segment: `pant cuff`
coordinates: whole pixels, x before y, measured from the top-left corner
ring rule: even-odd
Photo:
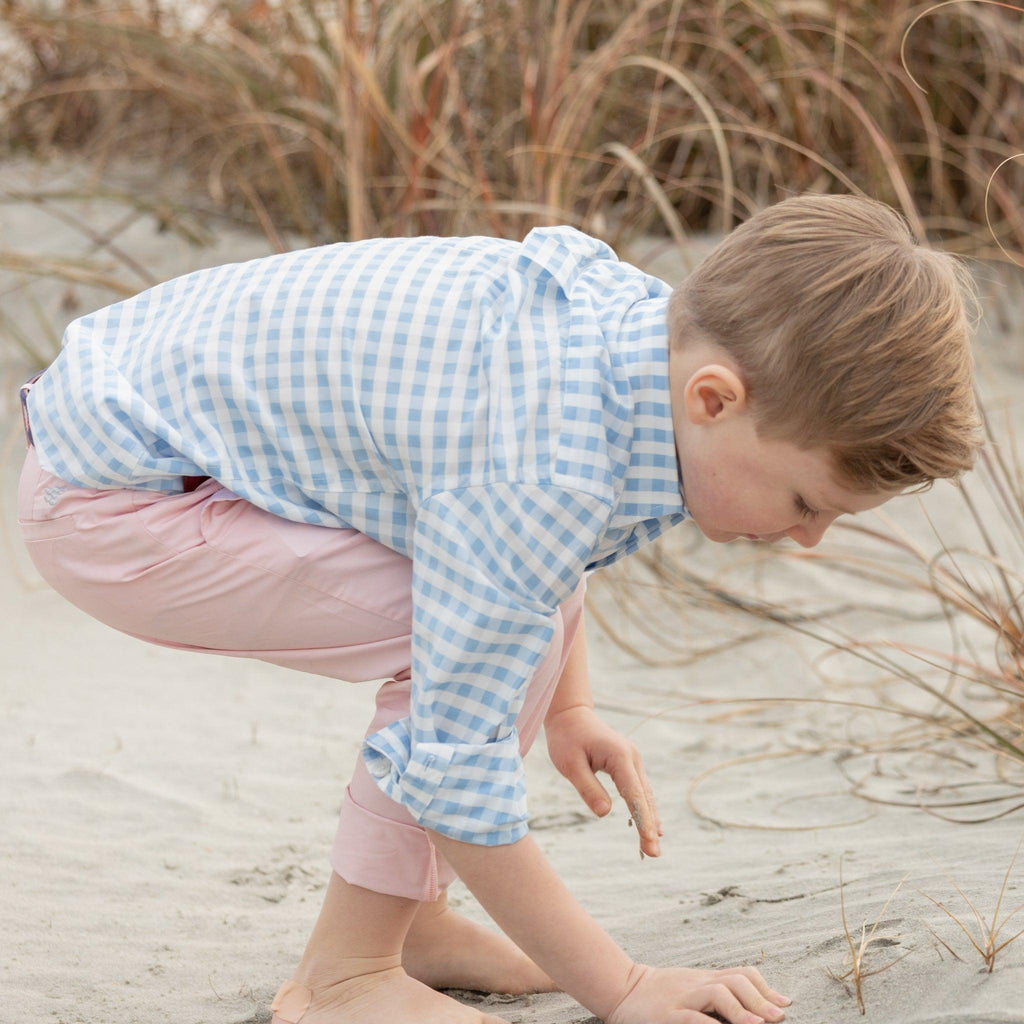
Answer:
[[[348,786],[341,809],[338,826],[330,857],[331,868],[347,882],[379,893],[423,901],[434,901],[455,876],[445,861],[439,870],[437,851],[424,829],[381,816],[357,804]]]

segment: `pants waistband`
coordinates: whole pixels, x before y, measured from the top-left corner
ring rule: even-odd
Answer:
[[[40,378],[45,371],[41,371],[20,386],[19,393],[23,424],[27,447],[34,447],[33,443],[27,403],[27,397],[33,386]],[[210,477],[204,476],[186,476],[182,478],[184,491],[189,492],[193,491]]]
[[[27,447],[33,446],[27,403],[27,397],[32,387],[39,379],[45,371],[40,371],[19,387],[19,393],[22,415],[23,425],[25,433]]]

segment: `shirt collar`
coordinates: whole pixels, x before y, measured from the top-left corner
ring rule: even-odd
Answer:
[[[611,515],[602,541],[587,568],[591,571],[611,564],[656,539],[669,528],[689,518],[676,450],[671,410],[668,365],[668,334],[665,319],[667,298],[642,301],[634,305],[623,321],[621,330],[612,335],[606,333],[608,350],[616,367],[616,382],[627,384],[632,407],[630,453],[619,499]]]
[[[621,524],[677,514],[688,517],[684,487],[675,443],[669,383],[669,344],[666,318],[668,295],[663,295],[635,303],[623,319],[617,332],[607,338],[610,350],[618,364],[620,379],[627,381],[632,403],[632,434],[630,454],[617,514]]]

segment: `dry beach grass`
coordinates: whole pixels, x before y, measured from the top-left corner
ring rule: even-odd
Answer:
[[[423,0],[271,3],[261,0],[97,4],[63,0],[46,5],[4,0],[0,9],[9,43],[1,97],[9,149],[46,155],[62,149],[91,162],[99,178],[113,153],[188,169],[213,202],[257,223],[275,248],[287,229],[310,243],[369,234],[482,233],[519,237],[536,222],[569,222],[606,237],[615,246],[641,232],[664,234],[680,245],[695,230],[722,231],[786,191],[862,190],[901,209],[917,232],[956,251],[997,258],[1024,251],[1024,221],[1019,205],[1024,169],[1011,160],[993,177],[993,168],[1024,150],[1019,5],[989,0],[928,5],[791,0],[681,3],[677,0],[538,2]]]

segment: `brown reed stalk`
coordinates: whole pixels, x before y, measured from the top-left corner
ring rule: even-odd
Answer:
[[[890,968],[910,954],[910,950],[883,966],[869,970],[865,970],[864,960],[874,939],[874,934],[883,915],[909,874],[908,871],[903,877],[886,901],[875,920],[869,933],[865,934],[866,923],[862,923],[859,943],[855,945],[848,926],[845,910],[844,885],[842,871],[842,854],[839,863],[841,914],[844,932],[851,956],[851,966],[844,974],[837,976],[830,969],[826,970],[832,978],[841,982],[852,977],[856,997],[861,1015],[865,1015],[866,1011],[863,996],[863,981]]]

